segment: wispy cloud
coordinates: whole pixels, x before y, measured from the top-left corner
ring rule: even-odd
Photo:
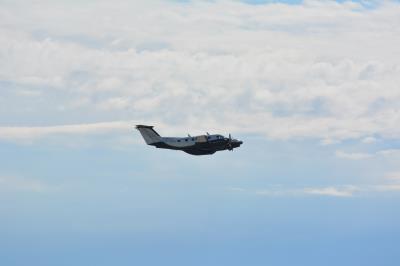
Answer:
[[[129,132],[133,127],[133,123],[124,121],[119,121],[115,122],[111,122],[97,123],[86,124],[64,125],[54,126],[32,127],[0,127],[0,140],[33,140],[41,138],[48,136],[57,135],[80,135],[101,134],[113,132],[119,132],[124,131]]]
[[[369,158],[373,157],[373,155],[368,153],[349,153],[341,151],[336,151],[335,155],[339,158],[354,160],[360,160]]]
[[[372,153],[354,152],[346,152],[339,150],[338,149],[335,153],[336,157],[344,159],[355,160],[361,160],[380,156],[383,157],[395,157],[400,156],[400,149],[387,149],[385,150],[380,150]]]
[[[383,192],[390,191],[400,191],[400,183],[396,184],[392,184],[380,185],[374,186],[374,189],[377,191]]]
[[[333,197],[342,197],[365,196],[378,193],[393,192],[400,191],[400,178],[398,181],[397,177],[395,180],[390,180],[390,182],[385,182],[380,184],[376,184],[366,185],[368,184],[357,185],[325,186],[294,187],[289,187],[281,185],[277,186],[271,186],[267,188],[259,189],[255,189],[235,187],[234,189],[230,188],[227,190],[233,193],[245,193],[255,195],[270,197],[299,197],[310,196]]]
[[[246,191],[246,189],[238,187],[228,187],[227,190],[229,191],[238,192],[242,192]]]
[[[279,188],[281,189],[275,188],[270,188],[268,189],[263,189],[257,190],[254,192],[256,195],[265,196],[277,197],[284,196],[298,196],[300,191],[293,189],[285,189]]]
[[[390,180],[393,181],[399,181],[400,183],[400,171],[396,171],[398,172],[388,172],[385,176],[385,178]]]
[[[353,196],[354,192],[361,190],[355,186],[347,186],[339,188],[335,187],[331,186],[333,187],[313,188],[306,188],[302,191],[306,194],[317,195],[327,196],[342,197],[349,197]]]
[[[353,185],[346,185],[344,186],[315,187],[293,188],[282,186],[272,186],[268,188],[260,189],[247,189],[241,188],[229,189],[229,191],[234,192],[242,192],[259,195],[259,196],[280,197],[288,197],[311,196],[317,196],[340,197],[350,197],[354,196],[356,192],[359,192],[363,190],[361,187]]]
[[[377,156],[378,155],[389,157],[400,156],[400,149],[385,149],[387,150],[382,150],[377,152]]]

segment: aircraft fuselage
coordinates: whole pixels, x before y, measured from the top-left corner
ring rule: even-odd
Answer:
[[[137,125],[136,127],[140,132],[148,145],[154,146],[158,148],[177,150],[181,150],[189,154],[196,155],[203,155],[212,154],[217,151],[228,150],[232,150],[239,147],[243,142],[236,139],[228,138],[218,134],[210,135],[190,136],[181,138],[179,137],[162,137],[154,130],[152,126]]]

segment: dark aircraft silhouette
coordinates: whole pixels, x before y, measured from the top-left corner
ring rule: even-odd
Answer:
[[[232,139],[230,133],[228,138],[218,134],[212,135],[206,134],[208,135],[192,136],[188,135],[188,137],[178,138],[180,137],[161,137],[153,128],[153,126],[141,125],[137,125],[136,127],[140,132],[144,139],[147,144],[160,148],[176,150],[181,150],[189,154],[194,155],[209,155],[213,154],[217,151],[228,150],[232,151],[234,148],[238,148],[243,142],[236,139]]]

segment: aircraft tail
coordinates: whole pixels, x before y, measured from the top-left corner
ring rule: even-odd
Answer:
[[[136,126],[136,127],[139,131],[143,137],[146,143],[150,145],[161,141],[161,137],[153,128],[153,126],[139,125]]]

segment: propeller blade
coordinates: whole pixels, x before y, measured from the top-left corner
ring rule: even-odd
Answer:
[[[231,152],[233,150],[232,145],[232,140],[230,132],[229,135],[228,148]]]

